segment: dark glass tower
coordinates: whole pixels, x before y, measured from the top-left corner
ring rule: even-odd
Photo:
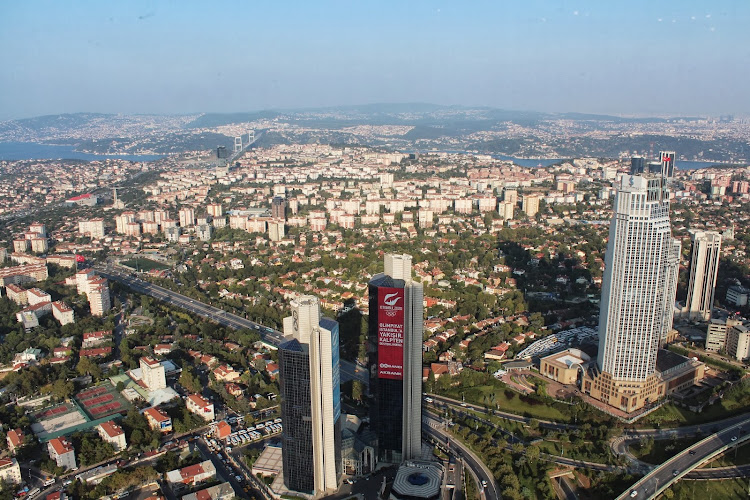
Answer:
[[[312,494],[314,487],[314,476],[310,470],[313,459],[312,420],[310,381],[310,356],[296,338],[280,345],[278,349],[280,391],[282,400],[281,409],[283,426],[282,445],[284,452],[282,456],[284,483],[291,490]]]
[[[422,284],[411,281],[411,257],[407,255],[389,255],[385,257],[385,273],[375,275],[368,284],[369,304],[368,342],[369,346],[368,365],[370,377],[370,392],[374,399],[371,409],[371,425],[377,437],[377,454],[379,462],[396,463],[419,457],[421,453],[421,352],[423,325],[423,297]]]
[[[284,319],[284,331],[287,339],[279,347],[279,373],[283,430],[282,439],[282,456],[284,483],[288,489],[318,496],[335,492],[338,488],[342,472],[341,443],[341,418],[339,355],[339,325],[335,320],[320,317],[319,300],[313,296],[302,296],[291,301],[292,315]]]

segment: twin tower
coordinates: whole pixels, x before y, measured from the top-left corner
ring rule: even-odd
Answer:
[[[285,341],[279,347],[279,373],[283,429],[282,452],[284,483],[289,490],[318,495],[337,490],[342,473],[339,327],[336,321],[321,316],[319,301],[315,296],[303,296],[291,301],[292,315],[284,319]],[[411,255],[386,254],[385,259],[385,272],[374,276],[369,283],[368,357],[370,405],[370,425],[375,434],[378,461],[393,464],[421,456],[422,339],[423,329],[423,287],[411,279]]]

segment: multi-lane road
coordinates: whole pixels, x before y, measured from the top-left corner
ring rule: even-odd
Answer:
[[[429,435],[438,441],[445,444],[458,455],[477,477],[479,481],[480,496],[486,500],[497,500],[500,498],[497,484],[496,484],[492,473],[479,457],[474,454],[470,449],[458,440],[452,438],[450,434],[445,428],[442,420],[424,411],[422,428],[423,432]]]
[[[102,276],[125,285],[137,292],[148,295],[171,305],[181,308],[225,326],[236,329],[252,329],[258,331],[263,342],[276,348],[283,340],[283,334],[278,331],[194,299],[164,288],[133,276],[129,273],[112,266],[95,265],[94,269]],[[356,379],[366,385],[369,384],[369,377],[366,369],[348,361],[340,360],[341,383]]]
[[[750,418],[746,418],[740,422],[727,426],[696,444],[684,450],[655,468],[638,481],[630,488],[621,494],[617,499],[636,498],[654,498],[662,491],[700,465],[729,448],[736,446],[750,437],[746,431],[750,429]]]

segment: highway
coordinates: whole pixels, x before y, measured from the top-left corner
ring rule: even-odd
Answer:
[[[738,423],[725,427],[721,430],[677,454],[673,457],[655,468],[620,495],[617,499],[636,498],[654,498],[662,491],[700,465],[729,448],[738,445],[749,438],[750,418],[746,418]]]
[[[423,432],[429,435],[440,442],[444,443],[458,455],[473,472],[475,476],[479,479],[480,496],[487,500],[499,500],[500,498],[498,487],[491,472],[481,459],[474,454],[471,450],[458,440],[453,439],[444,426],[443,422],[439,419],[425,412],[422,418],[423,423],[422,428]],[[486,482],[486,488],[482,488],[482,481]]]
[[[225,326],[236,329],[252,329],[258,331],[263,342],[273,347],[277,347],[283,340],[282,333],[249,320],[196,300],[132,276],[128,273],[111,266],[95,265],[94,270],[100,275],[108,279],[125,285],[137,292],[151,296],[168,304],[181,308]],[[352,362],[340,360],[341,383],[356,379],[360,380],[364,385],[369,385],[368,371]]]
[[[624,454],[630,456],[627,450],[628,443],[639,440],[644,436],[650,436],[657,440],[671,438],[675,436],[682,437],[692,435],[698,432],[708,433],[746,421],[750,415],[745,414],[722,420],[698,425],[674,429],[648,429],[628,431],[625,437],[619,437],[612,444],[613,450],[618,454]],[[706,468],[692,470],[685,475],[687,479],[723,479],[748,477],[750,473],[750,465]],[[594,462],[542,453],[539,458],[551,461],[560,465],[566,465],[584,469],[615,472],[625,470],[623,466]],[[464,413],[463,410],[472,410],[484,413],[484,408],[452,399],[430,394],[436,403],[451,406],[454,410]],[[647,473],[652,470],[654,466],[634,459],[635,467],[629,469],[633,472]],[[494,414],[513,421],[528,423],[529,418],[503,412],[493,411]],[[539,427],[555,428],[560,425],[569,428],[575,428],[575,426],[550,422],[542,422]],[[492,423],[468,413],[464,414],[486,425],[492,425]],[[513,442],[524,442],[513,435],[509,435],[508,444],[508,450]]]

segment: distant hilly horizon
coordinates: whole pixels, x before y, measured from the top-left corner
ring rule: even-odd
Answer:
[[[662,122],[672,120],[695,120],[705,118],[698,116],[623,116],[607,114],[572,112],[550,112],[506,109],[487,106],[447,105],[413,102],[415,103],[376,103],[351,105],[285,108],[274,108],[237,112],[215,112],[211,111],[180,113],[112,113],[83,111],[70,113],[48,114],[0,121],[0,125],[14,123],[32,128],[54,125],[49,120],[55,120],[54,126],[79,126],[84,122],[92,119],[129,116],[136,117],[152,116],[161,117],[196,117],[195,121],[188,124],[189,128],[217,126],[266,119],[273,119],[285,115],[338,112],[364,115],[356,118],[362,119],[368,116],[381,118],[390,117],[396,120],[396,115],[410,114],[423,115],[438,112],[452,111],[456,113],[482,112],[484,116],[465,117],[472,121],[500,120],[505,121],[523,121],[561,118],[582,121],[608,121],[641,123],[646,122]],[[416,120],[416,117],[408,118],[398,117],[399,124]]]

